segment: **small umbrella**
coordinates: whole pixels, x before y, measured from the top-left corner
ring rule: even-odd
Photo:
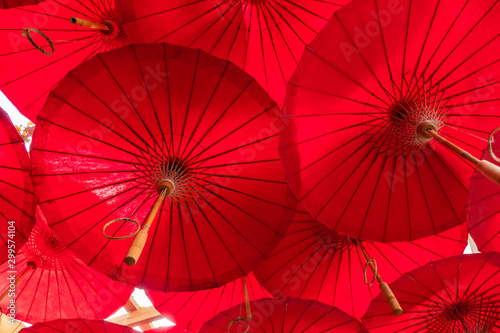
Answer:
[[[358,321],[337,308],[329,306],[313,300],[303,300],[285,297],[287,298],[266,298],[251,302],[253,319],[249,322],[237,321],[233,320],[239,316],[241,310],[241,306],[236,306],[223,312],[209,321],[201,328],[200,333],[225,331],[230,332],[281,332],[285,333],[300,332],[368,332]]]
[[[125,0],[117,3],[125,31],[133,43],[156,42],[166,42],[200,49],[219,58],[229,60],[253,76],[280,106],[284,98],[287,83],[296,67],[305,47],[323,27],[334,11],[342,7],[349,0],[297,0],[293,1],[275,0],[266,1],[230,0],[175,0],[146,3],[138,0]]]
[[[198,331],[204,323],[221,312],[239,304],[247,300],[252,301],[273,296],[261,286],[252,273],[246,276],[228,283],[221,287],[213,289],[202,290],[194,292],[189,292],[165,293],[157,291],[148,291],[147,295],[157,310],[166,318],[175,323],[177,326],[182,327],[194,332]],[[248,298],[245,297],[245,289],[243,279],[246,284]]]
[[[500,178],[492,163],[472,157],[482,150],[489,133],[500,121],[498,110],[498,80],[499,66],[497,50],[500,46],[496,31],[500,9],[499,3],[473,4],[469,1],[424,1],[355,0],[335,13],[322,31],[308,47],[289,84],[283,120],[286,126],[281,134],[280,147],[288,182],[298,199],[315,218],[339,232],[361,239],[386,242],[413,240],[438,233],[465,222],[465,207],[469,184],[474,168],[468,160],[496,181]],[[450,143],[447,139],[470,150],[472,155]],[[451,152],[444,144],[452,147],[457,154]]]
[[[0,3],[0,9],[6,9],[24,6],[31,5],[35,5],[45,0],[1,0]]]
[[[6,264],[0,266],[0,275],[5,277],[0,283],[0,290],[5,293],[1,296],[0,306],[5,312],[9,312],[10,299],[15,299],[15,319],[33,323],[61,319],[75,318],[94,319],[105,319],[115,312],[127,302],[134,290],[132,286],[115,281],[107,276],[88,267],[72,253],[68,250],[54,232],[49,228],[41,210],[37,208],[37,221],[28,241],[17,255],[15,271]],[[12,279],[6,278],[13,275]],[[17,285],[13,289],[12,284]]]
[[[500,188],[494,184],[488,179],[476,171],[471,179],[468,202],[466,206],[469,232],[474,240],[480,252],[496,251],[500,251],[500,217],[499,213],[500,193]],[[490,148],[485,149],[481,158],[487,160],[493,163],[500,164],[500,160],[496,156],[500,155],[500,134],[497,133],[490,144]]]
[[[365,312],[371,300],[380,292],[373,284],[372,278],[367,275],[364,251],[370,254],[377,266],[377,270],[387,283],[394,281],[404,273],[419,267],[433,260],[437,260],[463,253],[467,243],[467,228],[465,223],[438,235],[410,242],[390,243],[382,243],[359,241],[331,230],[313,219],[308,213],[298,211],[288,230],[287,235],[277,246],[269,258],[254,269],[257,279],[273,294],[308,299],[315,299],[326,304],[332,305],[359,319]]]
[[[54,333],[62,333],[60,332],[69,333],[128,333],[139,332],[132,328],[100,320],[70,319],[64,320],[55,320],[47,322],[39,323],[27,328],[25,328],[20,332]]]
[[[0,43],[3,47],[0,51],[0,89],[18,109],[24,115],[35,123],[36,116],[43,106],[49,92],[69,71],[85,60],[100,52],[116,48],[128,44],[128,40],[120,25],[120,19],[116,11],[113,0],[105,0],[101,1],[93,0],[49,0],[28,8],[15,8],[8,11],[0,11]]]
[[[26,151],[25,143],[11,122],[9,117],[5,111],[0,108],[0,223],[1,227],[0,234],[0,264],[4,263],[8,259],[12,260],[17,252],[27,240],[32,228],[35,223],[35,212],[36,204],[31,176],[31,169],[29,157]]]
[[[398,298],[404,310],[404,314],[399,317],[391,316],[382,303],[383,299],[380,295],[374,299],[362,321],[371,332],[456,332],[479,333],[500,332],[500,290],[499,283],[500,263],[500,254],[493,252],[470,255],[462,255],[430,263],[420,268],[406,274],[391,284],[392,289]]]
[[[74,252],[81,256],[85,262],[119,280],[154,289],[166,291],[190,291],[220,286],[250,272],[254,265],[266,258],[285,233],[295,208],[295,201],[285,181],[277,149],[279,124],[277,106],[251,77],[229,62],[217,59],[201,51],[165,44],[144,44],[126,47],[98,55],[71,72],[52,93],[38,119],[40,123],[33,138],[33,172],[40,204],[50,224]],[[136,235],[135,240],[110,240]]]

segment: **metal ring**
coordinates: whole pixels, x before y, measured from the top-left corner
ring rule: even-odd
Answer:
[[[103,236],[107,238],[112,240],[116,240],[125,239],[133,237],[140,231],[141,227],[139,223],[135,220],[128,218],[117,218],[119,219],[115,219],[107,223],[103,228]],[[134,223],[138,226],[137,230],[133,233],[129,235],[125,236],[115,237],[106,235],[105,232],[106,228],[112,224],[119,221],[129,221]]]
[[[498,131],[500,130],[500,127],[497,127],[491,132],[488,138],[488,148],[489,152],[492,157],[496,162],[500,163],[500,158],[497,157],[493,151],[492,142],[493,135]]]
[[[243,333],[249,332],[248,331],[250,327],[250,320],[247,318],[235,318],[237,319],[233,319],[228,326],[228,333],[230,333],[230,327],[235,323],[241,321],[245,321],[247,324],[248,325],[246,329]]]
[[[378,269],[376,260],[374,258],[370,258],[365,262],[364,275],[365,283],[369,286],[373,285],[375,281],[377,274]],[[370,284],[367,280],[367,269],[370,262],[370,261],[373,262],[375,269],[373,279],[371,283]]]
[[[50,38],[38,29],[36,28],[24,28],[22,31],[22,35],[26,37],[35,48],[44,54],[50,56],[54,54],[55,52],[55,48],[53,42],[49,39]],[[37,33],[45,39],[49,44],[52,50],[52,53],[49,52],[43,49],[36,44],[30,35],[31,30],[32,31]]]

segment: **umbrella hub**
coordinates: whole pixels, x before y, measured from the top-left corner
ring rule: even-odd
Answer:
[[[24,255],[26,256],[28,265],[31,265],[37,268],[52,269],[59,269],[66,265],[72,259],[72,255],[56,234],[50,230],[36,226],[33,230],[28,241],[24,247]]]
[[[491,332],[491,330],[495,325],[499,318],[498,309],[498,305],[491,301],[491,299],[484,299],[480,304],[476,304],[474,300],[459,302],[445,307],[442,313],[443,319],[450,323],[454,323],[459,322],[465,333],[484,333]]]
[[[327,250],[339,250],[343,248],[347,249],[357,244],[357,240],[348,236],[341,234],[329,229],[324,228],[326,229],[322,232],[318,234],[318,242],[321,246]]]
[[[391,126],[387,126],[387,135],[391,136],[396,135],[395,141],[399,143],[401,152],[409,152],[418,151],[430,141],[430,137],[426,135],[422,135],[421,124],[431,125],[436,130],[443,126],[441,110],[430,104],[421,103],[407,98],[393,103],[388,109],[388,122]],[[391,142],[395,142],[387,139],[378,142]]]
[[[115,8],[105,8],[99,15],[99,22],[104,25],[108,27],[109,30],[101,30],[102,42],[107,45],[111,47],[116,48],[124,46],[130,43],[123,27],[120,16]]]

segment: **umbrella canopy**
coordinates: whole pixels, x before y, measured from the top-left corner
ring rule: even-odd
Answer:
[[[37,208],[37,222],[27,242],[16,257],[17,284],[15,290],[15,319],[33,323],[61,319],[75,318],[92,319],[103,319],[108,317],[126,304],[134,289],[132,286],[112,280],[111,278],[88,267],[72,253],[64,245],[55,233],[49,228],[41,210]],[[1,301],[0,307],[8,314],[11,297],[6,297]],[[5,277],[10,276],[11,267],[5,264],[0,267],[0,274]],[[13,281],[2,278],[0,285],[0,291],[6,290]]]
[[[475,172],[471,180],[468,202],[466,206],[469,232],[474,240],[480,252],[496,251],[500,253],[500,208],[500,188],[491,182],[479,172]],[[496,156],[500,155],[500,133],[497,133],[494,137],[491,147]],[[481,158],[500,165],[500,162],[495,160],[490,153],[489,149],[485,149]]]
[[[403,315],[395,318],[386,308],[380,295],[374,299],[362,321],[371,332],[454,332],[479,333],[500,332],[500,296],[499,292],[500,254],[494,252],[488,253],[458,256],[434,262],[406,274],[391,284],[392,289],[398,298],[404,310]]]
[[[0,232],[0,264],[9,259],[14,259],[14,256],[27,240],[35,222],[35,217],[36,201],[34,195],[34,190],[31,178],[31,168],[28,154],[23,140],[11,122],[9,117],[5,111],[0,108],[0,223],[1,227]]]
[[[85,262],[117,279],[140,286],[167,291],[190,291],[220,286],[246,274],[259,262],[266,258],[285,234],[295,208],[295,200],[285,181],[277,149],[279,124],[277,106],[251,77],[229,62],[217,59],[201,51],[165,44],[145,44],[130,46],[99,55],[71,72],[52,93],[38,119],[40,123],[33,138],[33,168],[40,204],[51,226]],[[109,240],[102,235],[118,237],[131,234],[137,227],[130,219],[143,226],[129,249],[130,240]],[[117,218],[116,222],[102,231],[107,222]]]
[[[248,0],[188,0],[158,1],[146,4],[141,0],[125,0],[117,3],[126,33],[134,43],[153,42],[166,42],[200,49],[219,58],[229,60],[253,76],[280,106],[283,101],[287,83],[296,67],[305,47],[323,27],[334,11],[342,7],[349,0],[297,0],[293,1],[273,0],[260,1]]]
[[[500,70],[497,52],[500,42],[495,29],[500,12],[500,5],[495,2],[445,1],[423,0],[417,4],[409,0],[396,1],[388,0],[353,1],[335,13],[322,31],[307,48],[288,87],[280,146],[288,181],[297,198],[314,217],[337,231],[355,238],[386,242],[414,240],[444,231],[465,221],[465,207],[469,182],[475,167],[440,144],[448,139],[469,149],[471,154],[453,145],[455,151],[483,169],[485,162],[472,157],[482,151],[488,134],[500,121],[498,110],[498,74]]]
[[[15,8],[10,11],[0,11],[0,43],[3,47],[0,51],[0,89],[18,109],[24,115],[35,123],[36,116],[43,106],[48,94],[65,75],[83,61],[98,53],[128,44],[128,40],[120,25],[120,19],[114,7],[114,0],[67,0],[63,1],[49,0],[43,2],[36,6],[27,8]],[[100,30],[71,24],[70,17],[81,18],[110,26],[111,30]]]
[[[20,332],[54,333],[58,333],[62,332],[73,333],[128,333],[139,332],[132,328],[100,320],[70,319],[65,320],[56,320],[42,323],[38,323],[28,328],[25,328]]]
[[[228,329],[230,322],[238,317],[240,313],[240,306],[236,306],[223,312],[209,321],[201,328],[200,333],[225,331],[232,332],[243,332],[249,326],[248,332],[284,332],[282,333],[302,332],[368,332],[358,321],[337,308],[332,307],[313,300],[301,300],[287,297],[285,298],[267,298],[251,302],[252,312],[253,318],[248,325],[244,322],[235,322],[231,329]]]
[[[247,288],[250,301],[271,297],[273,296],[263,288],[256,279],[252,272],[244,277],[228,283],[221,287],[213,289],[202,290],[194,292],[188,292],[166,293],[155,291],[148,291],[147,295],[157,310],[166,318],[173,322],[178,326],[196,332],[201,328],[204,323],[222,312],[245,301],[242,279],[246,279]]]
[[[255,270],[256,278],[273,294],[308,299],[315,299],[326,304],[335,306],[348,314],[360,319],[368,307],[370,302],[379,292],[378,286],[370,285],[372,272],[365,278],[365,259],[356,240],[333,231],[315,220],[306,212],[297,212],[285,238],[281,241],[267,260],[257,266]],[[378,270],[388,284],[407,272],[433,261],[461,254],[467,245],[467,227],[465,223],[438,235],[410,242],[385,243],[369,242],[361,242],[366,250],[376,262]]]
[[[7,9],[11,8],[37,4],[45,0],[1,0],[0,3],[0,9]]]

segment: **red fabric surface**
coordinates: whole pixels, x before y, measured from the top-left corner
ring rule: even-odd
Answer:
[[[39,118],[39,124],[33,139],[33,172],[40,204],[50,224],[85,262],[118,280],[165,291],[190,291],[220,286],[248,273],[254,265],[266,258],[285,233],[295,208],[295,200],[286,183],[277,150],[279,123],[276,105],[253,79],[231,63],[210,56],[201,51],[165,44],[146,44],[126,47],[100,55],[72,71],[52,93]],[[142,225],[158,195],[157,186],[161,179],[171,179],[177,188],[164,202],[151,228],[143,253],[135,267],[122,263],[132,239],[110,241],[102,236],[103,225],[116,218],[131,217]],[[134,223],[120,223],[113,226],[106,232],[110,235],[127,235],[137,228]]]
[[[287,236],[279,243],[269,258],[254,269],[257,278],[272,294],[307,299],[315,299],[326,304],[335,306],[358,319],[364,314],[370,302],[380,291],[377,281],[371,287],[365,283],[364,276],[365,260],[361,251],[351,238],[334,232],[321,223],[315,221],[308,213],[298,212],[288,230]],[[462,254],[467,244],[467,227],[465,223],[440,234],[411,242],[380,243],[374,242],[361,242],[368,254],[376,260],[378,271],[385,282],[390,283],[406,272],[413,270],[431,261]],[[373,274],[368,267],[367,280],[371,282]]]
[[[499,290],[500,254],[493,252],[469,255],[462,255],[434,262],[406,274],[391,284],[391,288],[403,309],[403,314],[399,316],[393,316],[382,295],[378,295],[372,302],[362,321],[371,332],[452,332],[500,332],[499,311],[500,301]]]
[[[287,297],[285,298],[267,298],[251,302],[252,314],[253,317],[250,323],[250,328],[248,332],[281,332],[285,333],[300,332],[339,332],[368,332],[357,320],[338,309],[318,302],[313,300],[301,300]],[[202,333],[228,331],[228,326],[232,320],[242,316],[246,311],[239,305],[223,312],[206,323],[199,332]],[[230,332],[244,332],[248,325],[244,322],[239,321],[232,326]]]
[[[1,0],[0,3],[0,9],[6,9],[18,7],[22,6],[33,5],[37,4],[45,0]]]
[[[36,269],[32,269],[16,286],[15,297],[6,297],[0,304],[4,313],[9,313],[8,307],[11,299],[15,299],[16,319],[31,323],[41,322],[59,319],[81,318],[86,319],[105,319],[125,305],[134,290],[132,286],[115,281],[103,274],[87,266],[65,247],[61,241],[48,226],[42,212],[38,208],[37,213],[37,222],[27,242],[16,257],[15,274],[18,278],[27,267],[28,262],[41,259],[40,264]],[[12,270],[8,264],[0,265],[0,275],[5,278],[0,281],[0,291],[5,291],[11,281],[6,279]]]
[[[219,58],[229,60],[254,77],[276,102],[281,106],[284,98],[287,83],[296,67],[305,47],[319,32],[333,13],[347,3],[347,0],[328,0],[324,1],[310,0],[285,1],[281,0],[254,1],[244,0],[180,0],[160,1],[145,3],[139,0],[124,0],[117,3],[124,25],[125,30],[133,43],[154,42],[166,42],[200,49]]]
[[[469,196],[467,206],[468,229],[479,250],[483,252],[495,251],[500,252],[500,214],[500,187],[476,171],[471,179],[471,183],[469,191]],[[492,147],[496,156],[500,156],[500,134],[497,133],[493,138]],[[499,163],[494,161],[489,152],[488,147],[483,152],[481,159],[486,160],[498,165]]]
[[[0,264],[4,263],[8,258],[10,249],[13,255],[18,252],[27,240],[35,222],[35,212],[36,204],[33,185],[30,175],[31,168],[28,154],[27,154],[24,142],[13,125],[8,115],[0,107],[0,223],[1,227],[0,232]]]
[[[69,319],[67,320],[56,320],[42,323],[38,323],[28,328],[24,328],[21,332],[53,333],[62,333],[60,332],[69,333],[128,333],[139,332],[132,328],[104,321],[87,320],[79,319]]]
[[[442,136],[477,156],[483,150],[488,133],[500,122],[498,108],[500,62],[497,51],[500,46],[496,31],[500,14],[500,5],[492,0],[474,2],[424,0],[417,3],[407,0],[354,0],[337,12],[306,50],[289,84],[283,112],[284,130],[281,135],[280,149],[287,175],[287,180],[298,199],[315,218],[342,233],[361,239],[386,242],[413,240],[439,233],[466,221],[465,206],[469,181],[475,168],[435,141],[420,138],[416,130],[422,121],[430,121]]]
[[[67,73],[83,61],[90,58],[96,54],[128,44],[126,36],[122,30],[116,37],[111,38],[96,30],[70,24],[69,17],[76,17],[101,23],[107,20],[115,22],[120,27],[120,20],[114,8],[114,0],[99,1],[95,0],[47,0],[35,6],[27,8],[15,8],[8,11],[0,11],[0,44],[2,48],[0,52],[0,89],[19,110],[23,114],[32,121],[36,123],[36,116],[43,106],[48,94]],[[55,50],[54,54],[50,56],[42,53],[31,44],[28,39],[21,34],[24,28],[36,28],[47,36],[53,43]],[[52,52],[48,42],[38,32],[29,32],[35,43],[48,52]]]
[[[157,310],[166,318],[173,322],[178,326],[197,332],[205,322],[216,316],[217,314],[241,303],[244,301],[243,286],[241,278],[234,281],[230,282],[219,288],[190,292],[166,293],[155,291],[148,291],[147,295]],[[252,272],[245,277],[250,301],[257,300],[263,298],[272,297],[272,295],[263,288],[256,279]]]

